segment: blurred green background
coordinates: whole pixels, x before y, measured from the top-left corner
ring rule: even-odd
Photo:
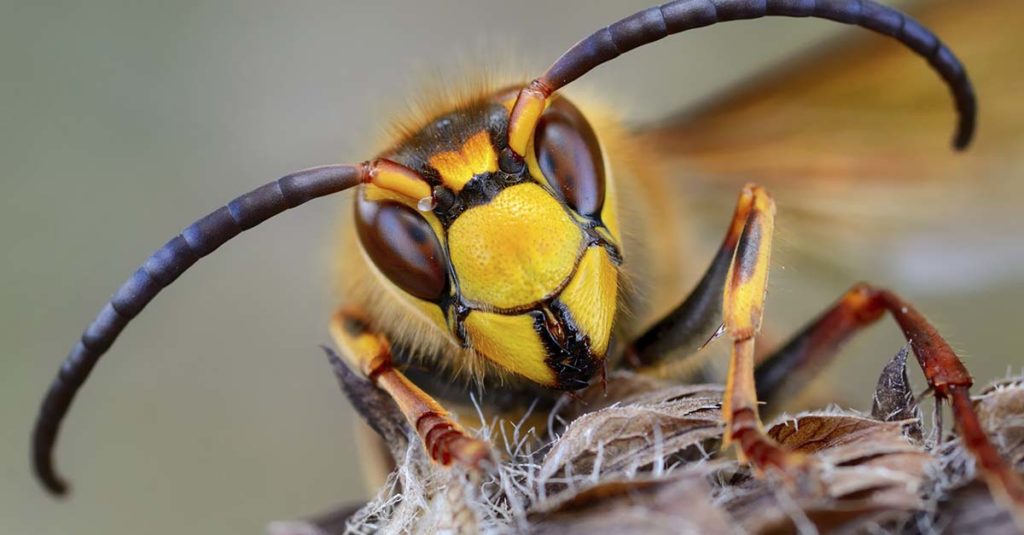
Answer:
[[[29,473],[28,437],[41,395],[77,335],[137,264],[186,224],[240,193],[299,167],[365,159],[385,119],[424,78],[457,74],[465,58],[513,57],[534,74],[586,33],[650,4],[649,0],[556,2],[529,0],[514,2],[143,1],[37,2],[2,0],[0,10],[0,248],[0,337],[5,351],[0,364],[0,533],[259,533],[270,520],[292,518],[366,496],[350,431],[352,416],[320,351],[333,301],[328,277],[331,239],[344,195],[290,213],[231,244],[200,264],[146,310],[118,342],[76,401],[58,447],[58,464],[75,485],[70,500],[56,501],[43,492]],[[646,120],[682,108],[839,31],[835,24],[804,19],[731,24],[665,41],[590,74],[583,85],[623,106],[631,119]],[[965,287],[921,286],[908,295],[942,328],[983,383],[1022,363],[1015,350],[1023,341],[1016,304],[1024,295],[1024,250],[1011,237],[1002,274]],[[813,315],[852,282],[822,278],[804,284],[810,267],[776,270],[770,311],[787,330]],[[879,368],[902,343],[896,329],[886,326],[852,345],[839,373],[857,373],[836,390],[861,407],[870,401],[848,395],[869,392]],[[949,257],[971,269],[971,255],[951,248]],[[862,277],[896,284],[881,268]]]

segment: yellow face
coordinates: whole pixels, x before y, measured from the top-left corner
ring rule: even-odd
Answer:
[[[459,343],[504,370],[549,387],[573,390],[585,387],[606,358],[617,308],[619,253],[614,199],[606,198],[608,176],[596,135],[574,105],[556,98],[539,121],[525,162],[502,145],[508,110],[499,100],[487,102],[440,117],[387,156],[420,173],[432,186],[435,201],[428,211],[422,204],[385,194],[367,185],[357,199],[357,226],[363,247],[380,272],[402,291],[402,295],[448,332]]]

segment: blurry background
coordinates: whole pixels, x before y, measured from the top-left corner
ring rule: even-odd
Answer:
[[[40,397],[73,341],[110,295],[149,253],[188,223],[242,192],[300,167],[367,158],[385,118],[426,78],[457,76],[465,58],[514,57],[535,75],[577,39],[648,4],[649,0],[549,2],[197,2],[5,2],[0,11],[0,248],[0,341],[0,533],[259,533],[268,521],[311,514],[338,503],[366,497],[349,428],[352,416],[317,345],[328,341],[325,325],[333,304],[328,277],[331,239],[343,196],[314,203],[235,241],[183,277],[126,331],[72,407],[58,450],[58,466],[72,479],[73,495],[62,503],[49,498],[30,476],[27,441]],[[923,238],[924,267],[941,265],[959,276],[930,280],[862,250],[857,276],[902,288],[952,341],[982,384],[1023,363],[1016,350],[1024,341],[1016,304],[1024,297],[1024,250],[1012,216],[995,237],[988,228],[953,242],[942,232]],[[581,84],[626,109],[627,117],[641,122],[674,112],[844,30],[833,23],[808,20],[763,20],[727,24],[646,47],[588,75]],[[850,274],[798,263],[781,240],[768,311],[782,334],[796,328],[849,286]],[[865,408],[878,370],[903,342],[888,324],[850,345],[834,398]],[[730,198],[709,228],[715,229],[698,251],[708,259],[728,214]],[[979,242],[994,244],[1004,255],[979,259]],[[832,243],[819,244],[827,258]]]

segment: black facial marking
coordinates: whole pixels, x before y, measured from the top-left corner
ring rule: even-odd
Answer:
[[[503,172],[507,174],[517,175],[522,173],[526,165],[524,159],[517,154],[508,147],[504,147],[499,155],[499,169]]]
[[[459,215],[471,207],[488,203],[505,188],[532,180],[524,161],[507,148],[508,111],[498,100],[481,102],[441,116],[396,147],[384,156],[410,168],[418,173],[434,186],[435,205],[433,211],[445,228],[449,227]],[[476,175],[457,193],[443,186],[439,173],[429,163],[430,158],[438,153],[460,150],[467,140],[481,132],[486,132],[493,148],[499,156],[499,171]]]
[[[534,327],[540,338],[548,356],[546,363],[555,372],[557,389],[573,391],[587,387],[597,371],[602,366],[603,358],[593,355],[589,338],[575,324],[565,306],[556,300],[550,304],[548,313],[538,310],[529,313],[534,320]],[[562,332],[555,335],[550,330],[548,314],[559,323]]]
[[[449,188],[442,186],[434,186],[432,191],[434,200],[436,204],[434,210],[436,211],[445,212],[449,211],[453,207],[457,200],[455,194]]]
[[[465,325],[465,321],[472,309],[465,304],[461,299],[461,295],[456,291],[457,299],[452,299],[444,309],[447,313],[447,319],[451,330],[463,349],[469,349],[471,345]]]

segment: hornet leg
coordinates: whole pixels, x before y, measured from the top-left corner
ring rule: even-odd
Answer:
[[[484,442],[468,435],[441,405],[393,367],[390,345],[384,336],[371,330],[370,326],[359,313],[349,310],[341,310],[334,315],[331,325],[331,333],[346,359],[376,386],[387,393],[394,401],[410,425],[415,429],[431,459],[445,466],[455,463],[474,469],[482,468],[483,463],[490,459],[490,447]]]
[[[696,355],[697,351],[712,335],[721,322],[722,306],[722,293],[727,275],[741,234],[748,219],[755,195],[755,186],[746,185],[741,192],[726,234],[711,264],[697,285],[680,304],[626,347],[625,354],[627,363],[638,369],[653,369],[667,359],[674,350],[685,347],[689,352],[687,358]]]
[[[723,414],[727,424],[725,443],[737,442],[741,457],[749,460],[758,468],[774,467],[784,468],[801,463],[800,457],[781,448],[764,435],[758,413],[754,377],[754,339],[760,328],[774,225],[775,206],[767,192],[759,186],[748,183],[741,192],[728,231],[707,272],[692,293],[675,309],[627,348],[626,359],[636,367],[647,370],[658,364],[672,349],[689,344],[695,349],[710,336],[727,334],[733,343],[723,408]],[[710,333],[720,324],[718,332]]]
[[[1024,514],[1024,482],[1002,458],[985,433],[974,410],[968,393],[973,382],[962,362],[930,323],[912,306],[890,291],[862,283],[852,287],[828,310],[808,325],[788,343],[760,364],[755,371],[758,396],[770,400],[777,396],[785,384],[818,369],[833,356],[842,344],[858,331],[876,322],[887,312],[895,319],[912,348],[937,403],[950,402],[956,427],[966,448],[974,457],[983,476],[995,495],[1008,498],[1019,514]]]

